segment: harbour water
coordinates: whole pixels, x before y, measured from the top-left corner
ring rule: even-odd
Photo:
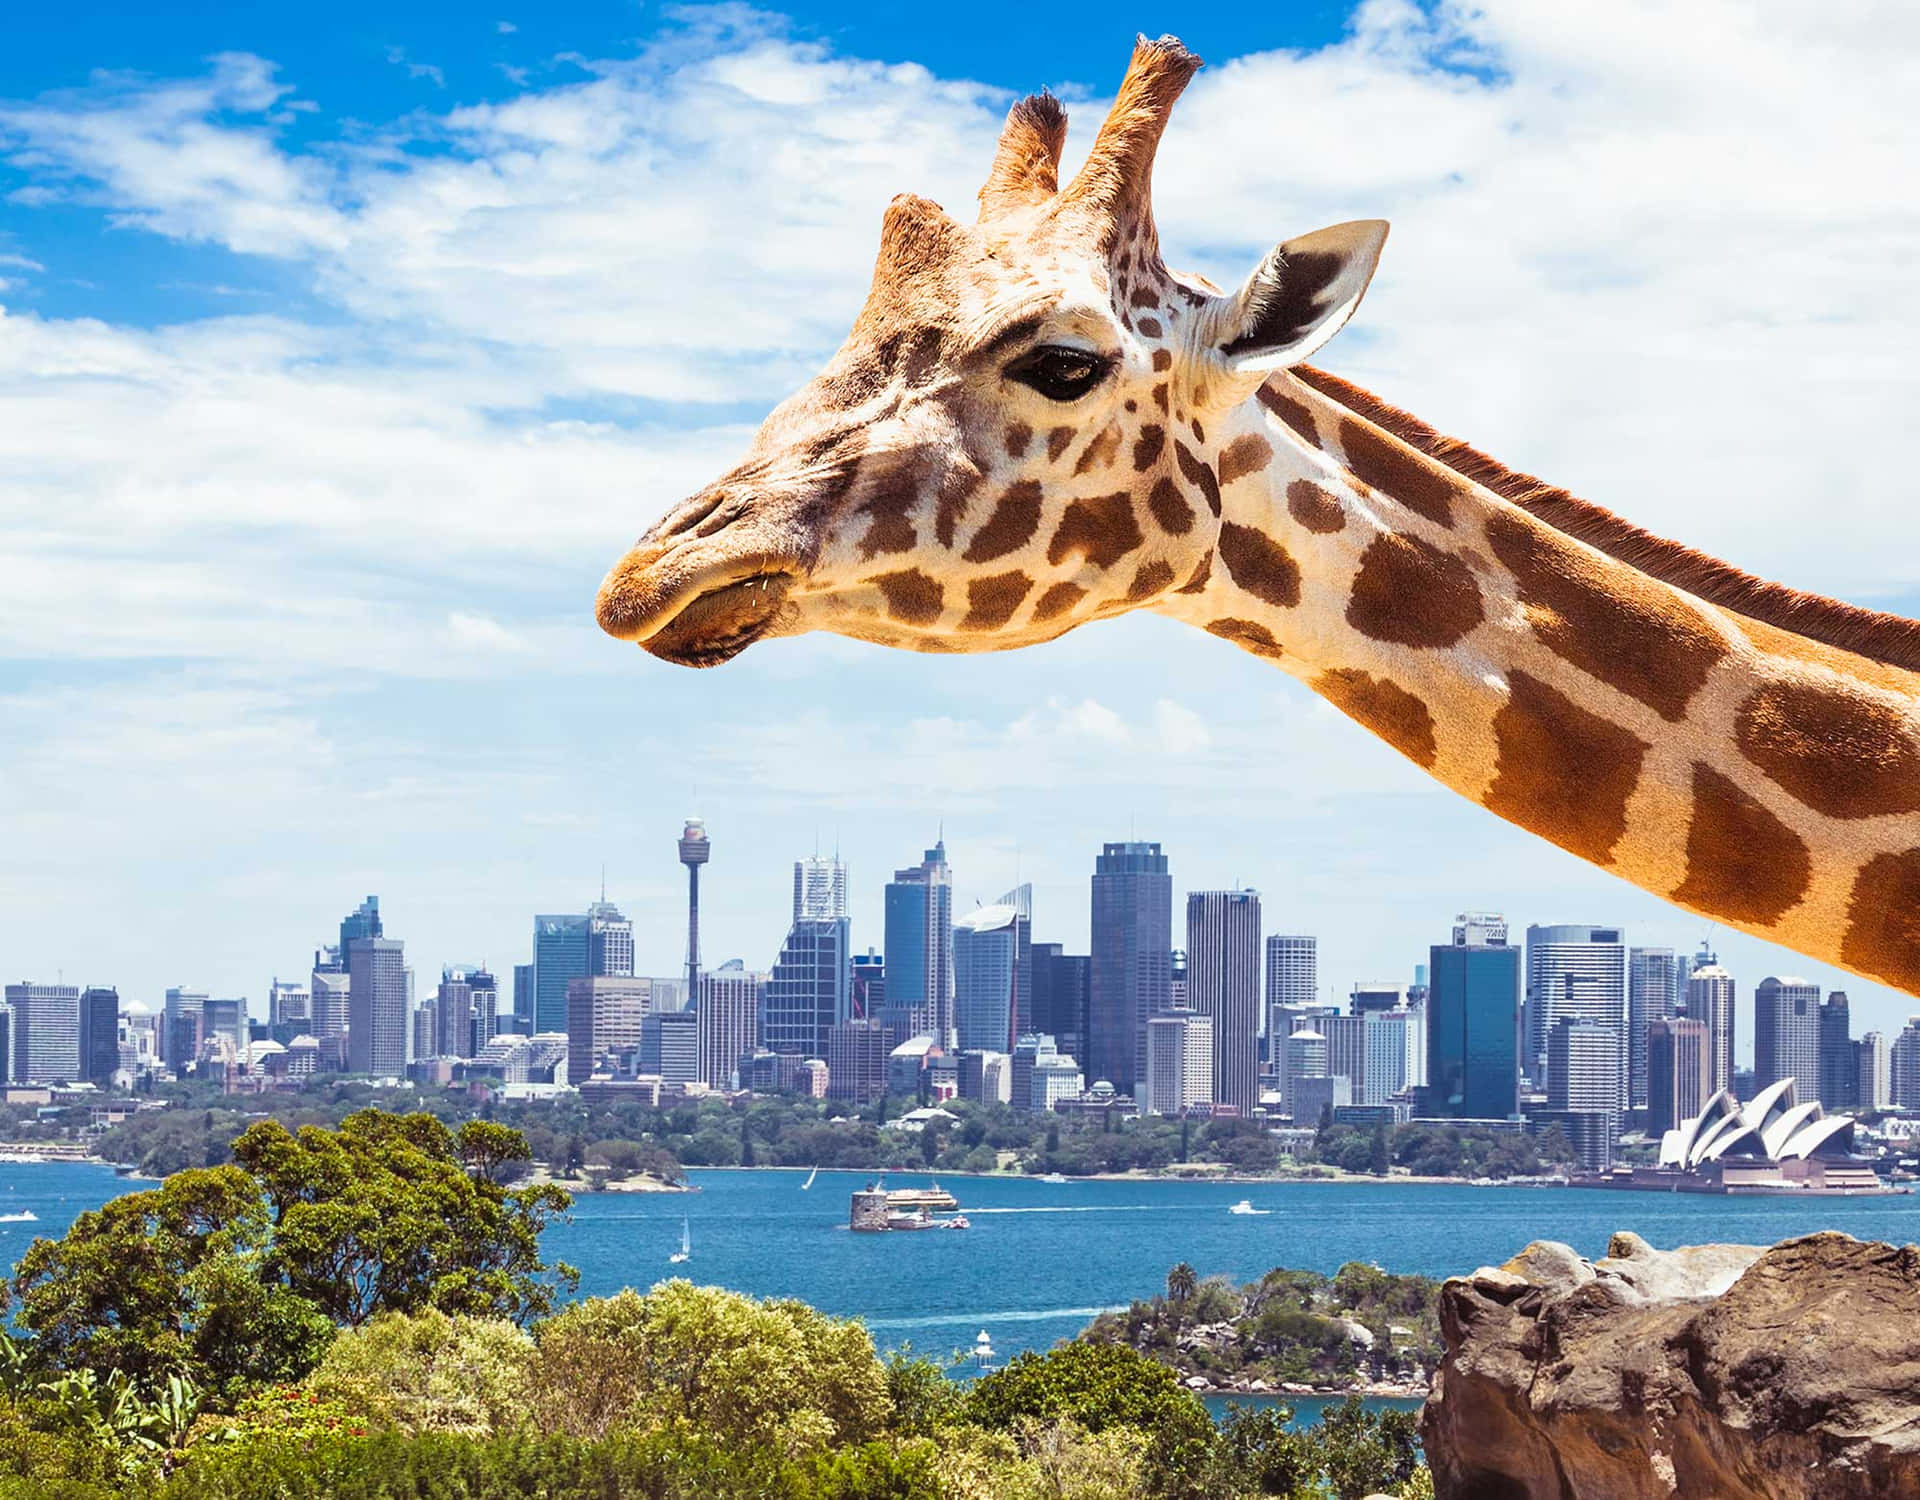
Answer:
[[[879,1343],[942,1356],[971,1345],[983,1327],[1002,1357],[1072,1336],[1098,1312],[1156,1292],[1176,1261],[1244,1282],[1277,1265],[1332,1272],[1346,1260],[1371,1261],[1391,1271],[1446,1276],[1504,1260],[1533,1238],[1561,1239],[1589,1257],[1603,1254],[1611,1232],[1630,1228],[1660,1247],[1711,1241],[1765,1243],[1826,1227],[1901,1244],[1920,1238],[1920,1195],[1867,1198],[1754,1198],[1422,1184],[1220,1183],[949,1178],[970,1229],[938,1234],[855,1234],[846,1227],[850,1193],[870,1180],[866,1174],[822,1171],[808,1192],[803,1171],[693,1171],[697,1193],[581,1195],[569,1221],[552,1226],[543,1241],[547,1257],[576,1265],[586,1295],[651,1285],[673,1273],[755,1294],[796,1297],[835,1315],[864,1317]],[[58,1235],[83,1210],[151,1183],[118,1178],[105,1166],[0,1163],[0,1216],[31,1210],[33,1222],[0,1222],[0,1263],[11,1267],[35,1234]],[[685,1265],[669,1265],[685,1219],[692,1251]],[[902,1173],[886,1180],[899,1188],[930,1180]],[[1242,1197],[1266,1213],[1228,1213]]]

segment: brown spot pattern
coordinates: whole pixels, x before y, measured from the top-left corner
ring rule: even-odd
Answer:
[[[1006,429],[1004,440],[1005,451],[1009,457],[1018,459],[1024,455],[1032,439],[1032,429],[1024,423],[1014,423]]]
[[[1006,624],[1033,588],[1032,580],[1023,572],[1013,571],[971,581],[968,586],[968,611],[958,627],[964,631],[992,630]]]
[[[1210,578],[1214,554],[1210,549],[1203,557],[1191,576],[1178,592],[1186,594],[1203,592]]]
[[[1163,330],[1158,320],[1150,317],[1141,317],[1137,323],[1138,332],[1147,337],[1154,338],[1161,337]]]
[[[988,519],[971,540],[962,558],[969,563],[988,562],[1017,550],[1028,542],[1038,529],[1042,507],[1042,489],[1036,481],[1021,481],[1009,487]]]
[[[1172,356],[1169,350],[1162,348],[1154,351],[1151,357],[1151,364],[1154,371],[1164,371],[1170,368],[1172,363]]]
[[[1421,699],[1390,681],[1357,669],[1337,668],[1321,673],[1312,683],[1313,688],[1337,708],[1423,768],[1431,768],[1438,754],[1434,723],[1428,707]]]
[[[1286,491],[1289,515],[1305,529],[1316,534],[1338,533],[1346,524],[1345,512],[1337,498],[1320,486],[1306,479],[1297,479],[1290,482]]]
[[[1213,469],[1193,454],[1183,443],[1176,439],[1174,444],[1177,463],[1181,473],[1186,480],[1200,489],[1209,506],[1211,513],[1216,516],[1221,515],[1221,498],[1219,484]]]
[[[1453,645],[1482,621],[1484,610],[1478,585],[1463,562],[1417,537],[1384,532],[1366,547],[1354,580],[1344,618],[1352,627],[1370,638],[1418,648],[1440,648]]]
[[[1158,410],[1164,415],[1169,412],[1169,402],[1168,385],[1164,382],[1155,385],[1152,390],[1152,397]]]
[[[1300,597],[1300,569],[1284,547],[1257,529],[1227,522],[1222,525],[1219,541],[1219,553],[1234,583],[1257,598],[1280,607],[1296,607]]]
[[[1176,535],[1184,534],[1193,527],[1194,511],[1171,478],[1161,475],[1151,487],[1148,498],[1148,507],[1155,520],[1163,530]]]
[[[1920,751],[1901,714],[1888,705],[1838,687],[1814,683],[1781,681],[1762,686],[1741,705],[1736,721],[1736,740],[1743,755],[1802,803],[1830,817],[1848,819],[1920,811]]]
[[[1086,589],[1076,584],[1063,582],[1052,585],[1039,597],[1034,610],[1033,619],[1036,623],[1051,620],[1073,608],[1087,593]]]
[[[938,619],[944,608],[944,595],[941,583],[917,569],[909,569],[875,576],[867,580],[881,590],[888,614],[896,620],[913,625],[928,625]]]
[[[957,524],[965,515],[968,499],[983,479],[980,470],[967,461],[961,461],[950,467],[942,477],[936,498],[935,517],[935,533],[940,546],[951,548]]]
[[[1121,440],[1121,430],[1117,423],[1111,423],[1090,441],[1077,462],[1073,471],[1076,476],[1084,474],[1097,463],[1102,467],[1110,466],[1117,454]]]
[[[1803,840],[1740,786],[1703,763],[1695,762],[1692,777],[1693,805],[1687,840],[1687,872],[1682,883],[1672,894],[1675,901],[1725,920],[1772,924],[1804,897],[1811,878],[1811,855]]]
[[[1166,590],[1175,579],[1171,565],[1163,560],[1154,560],[1143,564],[1138,570],[1126,596],[1130,602],[1140,602],[1153,597]]]
[[[1191,419],[1190,426],[1195,438],[1196,442],[1205,443],[1205,433],[1201,421],[1197,416]]]
[[[1057,461],[1071,444],[1075,434],[1075,429],[1069,426],[1058,426],[1049,430],[1047,438],[1047,456],[1050,461]]]
[[[1617,724],[1583,709],[1557,690],[1525,673],[1516,670],[1509,675],[1509,698],[1493,718],[1497,749],[1495,776],[1483,800],[1491,811],[1598,865],[1610,865],[1614,847],[1625,829],[1627,803],[1639,779],[1648,744]]]
[[[1339,438],[1348,468],[1364,483],[1426,519],[1449,529],[1452,525],[1452,500],[1461,481],[1448,469],[1425,458],[1382,431],[1352,418],[1339,423]]]
[[[1124,492],[1079,500],[1070,503],[1048,546],[1048,562],[1056,566],[1076,553],[1097,567],[1106,568],[1142,544],[1144,539],[1133,511],[1129,495]]]
[[[1278,659],[1285,655],[1282,646],[1265,626],[1253,621],[1235,618],[1223,618],[1208,622],[1205,628],[1211,634],[1230,641],[1254,653],[1270,659]]]
[[[1849,904],[1849,925],[1841,944],[1841,961],[1850,968],[1920,996],[1920,848],[1881,855],[1867,861],[1855,881]]]
[[[1218,463],[1218,481],[1223,486],[1230,484],[1236,480],[1262,471],[1272,459],[1272,448],[1265,438],[1257,434],[1246,434],[1229,443],[1220,456]]]
[[[1157,462],[1164,447],[1165,431],[1160,425],[1148,424],[1143,426],[1134,444],[1132,460],[1135,472],[1145,472]]]
[[[1159,306],[1159,297],[1157,291],[1149,285],[1143,284],[1133,290],[1129,299],[1131,306],[1139,308],[1152,308]]]
[[[1316,447],[1321,446],[1313,416],[1304,404],[1269,385],[1264,385],[1257,391],[1257,398],[1287,426],[1310,445]]]
[[[1504,511],[1487,517],[1487,535],[1497,559],[1513,574],[1535,636],[1548,648],[1584,672],[1650,706],[1670,721],[1678,722],[1727,648],[1699,613],[1680,600],[1672,590],[1555,533],[1518,512]]]

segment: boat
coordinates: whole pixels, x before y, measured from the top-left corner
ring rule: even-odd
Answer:
[[[0,1223],[12,1223],[37,1222],[39,1216],[30,1210],[0,1214]]]
[[[817,1164],[809,1174],[807,1178],[800,1188],[803,1192],[811,1189],[819,1169]]]
[[[1249,1199],[1242,1199],[1232,1205],[1227,1209],[1230,1214],[1243,1216],[1268,1214],[1269,1210],[1255,1208]]]
[[[671,1263],[684,1263],[690,1258],[690,1227],[687,1219],[683,1216],[683,1231],[680,1249],[669,1257]]]
[[[1064,1175],[1058,1172],[1049,1172],[1042,1175],[1038,1180],[1045,1183],[1058,1185],[1067,1183],[1069,1179]]]

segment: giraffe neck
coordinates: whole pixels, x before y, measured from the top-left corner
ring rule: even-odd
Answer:
[[[1457,792],[1597,865],[1685,908],[1913,993],[1920,993],[1920,676],[1709,603],[1554,528],[1525,509],[1432,459],[1297,377],[1281,374],[1239,409],[1217,452],[1223,515],[1215,565],[1203,591],[1167,597],[1157,607],[1276,663]]]

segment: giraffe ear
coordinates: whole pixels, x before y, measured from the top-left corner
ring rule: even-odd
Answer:
[[[1286,241],[1273,251],[1223,309],[1219,354],[1235,373],[1256,374],[1291,366],[1308,358],[1338,332],[1357,307],[1371,279],[1388,232],[1387,221],[1365,220],[1340,224]]]

